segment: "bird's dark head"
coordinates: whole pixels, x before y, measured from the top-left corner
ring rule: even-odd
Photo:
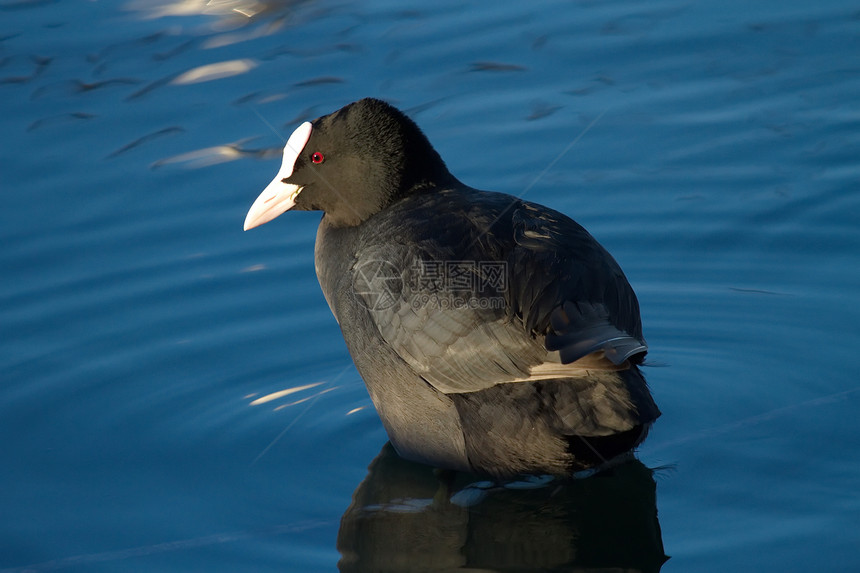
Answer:
[[[337,226],[357,225],[405,195],[450,182],[452,178],[441,158],[415,123],[399,110],[380,100],[368,98],[352,103],[333,113],[302,124],[291,135],[284,149],[283,162],[280,170],[249,210],[244,226],[246,230],[268,222],[288,210],[323,210],[330,224]]]

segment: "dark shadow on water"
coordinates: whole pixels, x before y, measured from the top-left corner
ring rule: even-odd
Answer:
[[[618,570],[659,571],[665,559],[656,505],[656,486],[650,469],[634,459],[604,473],[571,482],[554,481],[527,489],[493,486],[469,475],[447,477],[424,465],[403,461],[388,443],[369,467],[368,475],[354,493],[352,503],[342,517],[337,545],[342,557],[338,568],[343,572],[478,569],[485,571],[525,571]]]

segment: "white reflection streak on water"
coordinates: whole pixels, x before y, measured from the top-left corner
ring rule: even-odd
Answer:
[[[323,382],[314,383],[298,386],[275,392],[268,394],[251,402],[250,405],[254,406],[284,397],[292,394],[319,386],[323,384]]]
[[[225,61],[208,64],[194,68],[184,73],[173,79],[170,83],[181,85],[198,83],[230,77],[248,72],[260,65],[252,59],[245,58]]]
[[[252,30],[239,33],[227,33],[219,35],[203,42],[202,49],[208,49],[223,48],[232,45],[275,34],[283,28],[283,20],[266,23]],[[253,16],[246,16],[250,18]]]
[[[254,459],[251,463],[252,466],[267,453],[289,430],[302,416],[310,410],[310,409],[323,394],[338,387],[333,387],[328,390],[318,392],[308,401],[308,405],[298,414],[290,422]],[[332,384],[341,378],[346,372],[350,371],[355,367],[351,364],[342,369],[330,382]],[[316,385],[324,384],[323,382],[316,383]]]
[[[154,19],[175,16],[218,15],[224,16],[239,15],[249,19],[257,15],[265,9],[265,5],[255,0],[185,0],[161,2],[154,2],[147,0],[129,3],[129,9],[146,13],[145,18]]]
[[[317,398],[323,394],[325,394],[339,388],[339,386],[332,386],[334,387],[327,388],[311,396],[304,398],[285,404],[277,406],[274,411],[282,410],[281,409],[295,405],[300,404],[309,400]]]
[[[231,145],[220,145],[184,153],[156,161],[150,166],[154,169],[164,165],[179,163],[186,163],[188,167],[195,168],[205,167],[236,160],[241,158],[246,154],[235,147]]]

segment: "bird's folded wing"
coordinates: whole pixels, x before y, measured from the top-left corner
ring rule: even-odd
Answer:
[[[636,298],[616,262],[583,228],[562,215],[524,206],[511,212],[506,220],[500,220],[493,252],[502,255],[506,268],[506,282],[498,289],[481,292],[477,287],[488,277],[478,276],[470,289],[459,291],[447,284],[428,284],[420,274],[421,265],[446,263],[413,246],[386,250],[386,260],[401,273],[398,288],[384,305],[368,304],[371,320],[387,344],[429,384],[445,393],[473,392],[504,383],[580,376],[587,370],[614,370],[627,367],[629,358],[645,353]],[[484,254],[466,251],[448,254],[453,259],[477,260]],[[359,253],[358,267],[363,264],[362,257],[379,256]],[[473,265],[470,272],[482,273],[481,265]]]

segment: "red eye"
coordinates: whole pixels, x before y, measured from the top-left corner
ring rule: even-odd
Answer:
[[[324,160],[324,156],[322,153],[318,152],[314,152],[311,157],[312,162],[316,164],[322,163]]]

